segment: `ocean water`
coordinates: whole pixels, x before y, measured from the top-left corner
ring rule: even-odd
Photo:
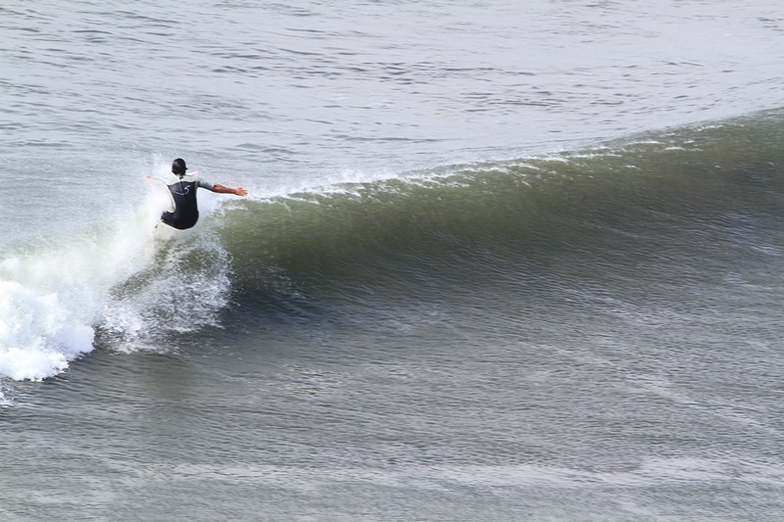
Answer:
[[[778,521],[784,517],[784,224],[784,4],[770,0],[640,2],[561,0],[270,2],[189,0],[174,7],[151,2],[41,0],[0,5],[0,220],[0,520],[526,521]],[[249,189],[247,199],[200,191],[201,220],[195,229],[176,233],[156,224],[168,201],[163,187],[144,178],[165,176],[177,156],[206,180]]]

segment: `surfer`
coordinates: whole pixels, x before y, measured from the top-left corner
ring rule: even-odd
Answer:
[[[184,179],[187,169],[185,161],[179,157],[172,162],[172,173],[178,177],[179,181],[167,185],[170,192],[174,206],[173,211],[164,211],[161,218],[164,223],[174,228],[182,230],[193,227],[198,220],[199,215],[196,194],[198,188],[204,188],[216,193],[227,194],[232,194],[243,197],[247,195],[247,191],[243,188],[232,188],[219,184],[214,184],[200,179],[188,180]]]

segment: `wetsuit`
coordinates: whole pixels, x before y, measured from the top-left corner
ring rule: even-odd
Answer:
[[[173,212],[166,211],[162,214],[161,219],[164,223],[177,229],[187,229],[193,227],[198,220],[199,215],[196,196],[197,188],[201,187],[209,190],[213,190],[213,185],[208,182],[200,180],[186,181],[181,179],[178,181],[168,185],[174,204],[174,208]]]

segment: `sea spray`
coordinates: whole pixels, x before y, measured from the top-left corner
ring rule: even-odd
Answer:
[[[0,374],[15,379],[37,380],[50,377],[67,368],[68,362],[93,349],[94,327],[110,302],[110,289],[148,265],[153,257],[153,227],[159,199],[152,195],[145,204],[130,214],[118,215],[103,229],[83,231],[70,237],[52,239],[24,252],[11,254],[0,260]]]
[[[207,225],[197,230],[178,232],[166,239],[156,239],[157,248],[150,263],[112,288],[110,298],[103,312],[99,326],[101,338],[115,350],[126,352],[140,349],[164,351],[169,349],[168,344],[161,346],[168,332],[190,332],[207,325],[217,326],[216,312],[226,305],[230,288],[229,269],[230,258],[217,236]],[[169,236],[167,228],[159,232]]]
[[[139,338],[139,332],[156,332],[167,329],[187,330],[188,326],[211,321],[214,310],[223,306],[228,285],[226,256],[209,231],[196,230],[177,235],[167,234],[166,226],[158,225],[159,212],[169,204],[164,192],[151,187],[143,202],[136,208],[119,212],[108,220],[105,227],[84,230],[66,237],[52,238],[24,251],[13,252],[0,259],[0,375],[16,380],[39,380],[54,376],[68,367],[69,362],[93,349],[96,328],[121,334],[122,339]],[[207,204],[203,217],[212,211]],[[203,258],[212,260],[204,267]]]

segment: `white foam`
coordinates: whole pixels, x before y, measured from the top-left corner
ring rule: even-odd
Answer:
[[[92,350],[94,335],[93,327],[108,301],[111,287],[144,264],[145,246],[138,220],[125,230],[101,231],[43,245],[32,252],[9,256],[0,261],[0,373],[14,379],[42,379],[53,375],[67,368],[68,362],[82,354]]]
[[[0,325],[0,373],[15,379],[33,379],[46,377],[67,367],[67,361],[92,348],[93,330],[77,317],[69,313],[56,293],[37,293],[16,282],[0,281],[0,315],[3,319]]]
[[[181,272],[156,270],[156,252],[167,242],[155,239],[155,227],[161,212],[169,203],[166,192],[152,185],[142,206],[119,213],[102,228],[83,231],[72,237],[51,239],[29,251],[14,253],[0,259],[0,375],[16,380],[39,380],[53,376],[67,368],[70,362],[93,349],[96,325],[101,325],[131,337],[160,321],[166,321],[170,329],[186,329],[186,325],[200,324],[212,317],[215,309],[223,305],[228,282],[225,254],[209,232],[196,232],[171,241],[183,241],[186,247],[169,249],[168,263],[176,267],[179,258],[196,249],[211,249],[219,253],[213,266],[184,282],[170,280]],[[150,271],[149,281],[136,291],[117,294],[116,289],[136,276]],[[185,318],[178,323],[164,309],[169,305]],[[211,280],[203,281],[206,273]]]

